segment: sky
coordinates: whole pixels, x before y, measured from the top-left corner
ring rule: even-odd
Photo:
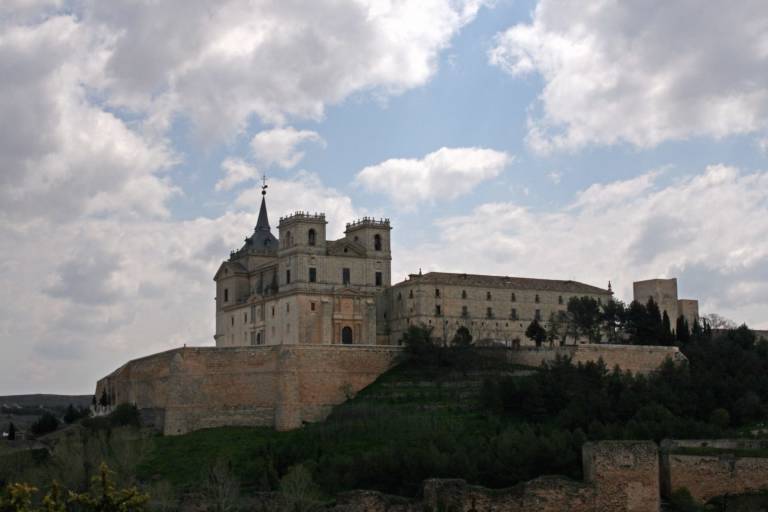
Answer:
[[[214,345],[214,270],[253,229],[258,212],[262,174],[269,182],[267,201],[273,229],[281,216],[297,210],[326,212],[330,236],[341,237],[345,223],[365,215],[391,218],[394,281],[418,271],[444,271],[577,280],[603,287],[611,280],[618,299],[631,300],[632,281],[677,276],[681,297],[699,299],[701,313],[715,313],[756,328],[768,328],[768,5],[762,0],[739,0],[722,9],[717,2],[694,0],[234,0],[2,0],[0,12],[0,393],[92,393],[96,380],[133,358],[180,346]]]

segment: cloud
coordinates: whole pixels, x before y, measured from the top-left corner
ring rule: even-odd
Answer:
[[[163,140],[143,136],[114,115],[93,104],[84,84],[96,79],[100,59],[98,37],[86,31],[72,16],[54,16],[36,24],[8,25],[0,22],[0,118],[14,121],[4,123],[0,129],[0,217],[23,219],[38,217],[54,218],[60,221],[72,219],[81,214],[104,214],[165,216],[167,212],[164,202],[177,190],[158,173],[175,164],[175,158]]]
[[[554,184],[558,186],[561,182],[562,178],[562,173],[561,171],[553,170],[547,174],[548,179]]]
[[[651,147],[665,141],[701,136],[720,138],[731,135],[756,133],[768,127],[768,41],[765,28],[768,21],[768,11],[761,0],[748,0],[735,3],[726,10],[706,8],[697,0],[633,2],[597,2],[589,5],[577,0],[540,0],[529,23],[518,24],[498,35],[489,56],[490,62],[514,76],[537,73],[544,79],[544,87],[539,98],[541,110],[535,108],[529,120],[528,143],[537,151],[579,148],[590,144],[607,145],[624,142],[643,148]]]
[[[304,158],[304,151],[298,150],[298,146],[306,142],[315,142],[325,147],[325,141],[317,132],[306,130],[297,130],[291,127],[274,129],[257,133],[251,140],[251,147],[255,158],[266,166],[277,165],[285,169],[294,167]]]
[[[436,222],[440,239],[414,247],[400,248],[393,262],[395,276],[403,276],[421,266],[426,270],[436,270],[580,280],[601,286],[612,280],[621,299],[631,299],[632,281],[657,277],[678,277],[684,294],[701,300],[701,311],[716,312],[757,327],[768,328],[768,276],[765,265],[768,255],[768,172],[744,173],[733,167],[714,165],[699,173],[665,186],[658,184],[658,172],[652,171],[638,178],[591,187],[577,195],[571,203],[556,211],[540,212],[512,203],[488,203],[478,206],[470,214],[445,218]],[[618,191],[619,198],[614,197],[607,191]]]
[[[222,166],[225,176],[215,184],[215,191],[224,191],[229,190],[241,183],[258,178],[259,172],[257,168],[238,158],[227,158],[222,162]]]
[[[467,148],[449,148],[443,147],[418,159],[390,159],[375,165],[366,167],[357,174],[356,181],[369,191],[382,191],[398,204],[404,206],[412,206],[419,201],[451,200],[470,192],[480,183],[495,177],[512,161],[512,157],[506,153],[489,149],[471,147]]]
[[[420,0],[389,2],[350,0],[318,0],[310,3],[278,0],[228,0],[216,2],[173,0],[138,3],[131,0],[87,1],[83,12],[85,24],[113,35],[105,68],[104,86],[109,92],[111,104],[150,115],[152,123],[162,130],[177,113],[191,120],[205,139],[223,139],[242,130],[253,116],[269,124],[283,124],[291,118],[321,119],[328,104],[335,104],[356,93],[371,93],[386,97],[425,84],[437,70],[438,55],[463,25],[473,20],[482,2],[478,0]]]

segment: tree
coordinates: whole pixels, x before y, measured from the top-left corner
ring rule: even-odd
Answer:
[[[703,315],[702,320],[710,329],[719,330],[735,329],[738,326],[735,322],[718,314],[714,313]]]
[[[547,340],[552,346],[557,341],[561,347],[565,345],[572,324],[572,320],[568,312],[564,311],[551,312],[547,329]]]
[[[537,347],[540,347],[547,338],[547,331],[539,324],[538,320],[534,319],[529,325],[525,331],[525,335],[530,339],[534,341]]]
[[[602,316],[598,302],[592,297],[585,296],[581,297],[571,297],[568,302],[567,310],[572,317],[578,331],[579,335],[584,336],[592,343],[599,343],[601,338],[600,329],[600,324]]]
[[[609,343],[618,343],[620,339],[620,335],[625,321],[626,313],[626,306],[620,300],[614,299],[608,301],[602,305],[601,319],[606,328]]]
[[[82,409],[77,409],[71,404],[69,404],[64,414],[63,419],[66,424],[71,424],[77,421],[83,417],[86,412]]]
[[[109,399],[108,397],[105,389],[103,389],[102,392],[101,396],[99,400],[99,405],[103,407],[105,407],[109,405]]]
[[[451,342],[451,346],[462,347],[468,347],[472,345],[473,337],[468,328],[464,326],[460,326],[457,330]]]
[[[30,431],[36,436],[41,436],[54,431],[58,429],[59,423],[58,419],[54,415],[49,412],[45,412],[39,419],[30,426]]]
[[[661,341],[663,345],[673,345],[674,337],[671,330],[671,323],[670,319],[666,310],[664,310],[662,317],[662,339]]]
[[[16,429],[15,425],[11,422],[9,425],[8,430],[8,435],[7,440],[11,441],[16,439]]]
[[[688,343],[691,338],[691,334],[688,322],[686,318],[682,315],[677,318],[676,325],[676,330],[675,335],[677,340],[680,345],[684,345]]]

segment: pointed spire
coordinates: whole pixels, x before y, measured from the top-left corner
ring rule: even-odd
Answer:
[[[612,284],[610,280],[608,282],[608,291],[612,293]]]
[[[266,194],[266,189],[269,187],[266,183],[266,175],[263,175],[263,180],[262,193],[262,199],[259,214],[255,231],[265,231],[269,232],[270,228],[266,206],[265,198]]]

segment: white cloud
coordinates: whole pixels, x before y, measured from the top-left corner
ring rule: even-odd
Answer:
[[[215,185],[215,191],[221,191],[229,190],[239,184],[258,178],[259,172],[257,168],[238,158],[226,158],[222,164],[222,169],[225,175]]]
[[[513,75],[539,73],[546,83],[540,96],[541,114],[533,114],[529,121],[528,143],[536,150],[572,149],[591,144],[610,144],[625,142],[641,147],[652,147],[664,141],[700,136],[719,137],[757,132],[768,127],[768,31],[768,9],[762,0],[747,0],[730,4],[728,9],[717,9],[695,0],[631,2],[600,1],[587,4],[578,0],[540,0],[530,23],[515,25],[497,36],[496,46],[489,53],[490,62]]]
[[[0,216],[23,218],[43,216],[60,220],[71,219],[82,213],[166,216],[165,202],[176,189],[157,173],[175,163],[175,158],[162,140],[148,138],[138,133],[117,117],[91,103],[85,84],[97,79],[100,56],[98,35],[87,32],[72,16],[54,16],[36,24],[5,25],[0,21],[0,118],[11,121],[0,126]]]
[[[291,127],[277,128],[257,133],[251,140],[251,148],[255,158],[267,166],[276,164],[283,168],[291,168],[297,165],[304,157],[304,152],[299,150],[298,146],[306,142],[315,142],[325,147],[325,141],[318,133],[308,130],[297,130]]]
[[[555,170],[553,170],[547,174],[548,179],[554,184],[558,186],[561,182],[562,178],[562,172]]]
[[[448,148],[444,147],[419,159],[390,159],[375,165],[366,167],[357,174],[356,181],[370,191],[382,191],[398,204],[404,206],[415,206],[414,202],[421,201],[450,200],[470,192],[480,183],[495,177],[512,161],[512,157],[506,153],[489,149],[477,148]]]
[[[630,299],[632,281],[656,277],[679,277],[682,293],[700,299],[702,311],[717,312],[756,327],[768,327],[768,201],[768,172],[745,174],[732,167],[717,165],[709,167],[702,173],[666,186],[657,185],[655,170],[638,178],[592,187],[578,194],[571,204],[552,212],[539,212],[511,203],[488,203],[477,207],[470,214],[442,219],[436,223],[440,233],[440,240],[415,247],[401,248],[393,262],[395,276],[402,276],[420,266],[427,270],[436,270],[580,280],[604,287],[611,278],[621,298]]]
[[[137,3],[131,0],[86,1],[84,22],[114,35],[106,67],[105,85],[110,92],[110,103],[151,114],[153,123],[162,128],[178,113],[191,119],[206,138],[225,138],[243,129],[253,115],[271,124],[283,124],[291,118],[321,119],[328,104],[335,104],[358,92],[389,96],[426,83],[436,70],[439,51],[444,50],[461,27],[473,19],[481,3],[477,0],[412,0],[408,1],[322,0],[294,3],[277,0],[228,0],[212,3],[177,0]]]

